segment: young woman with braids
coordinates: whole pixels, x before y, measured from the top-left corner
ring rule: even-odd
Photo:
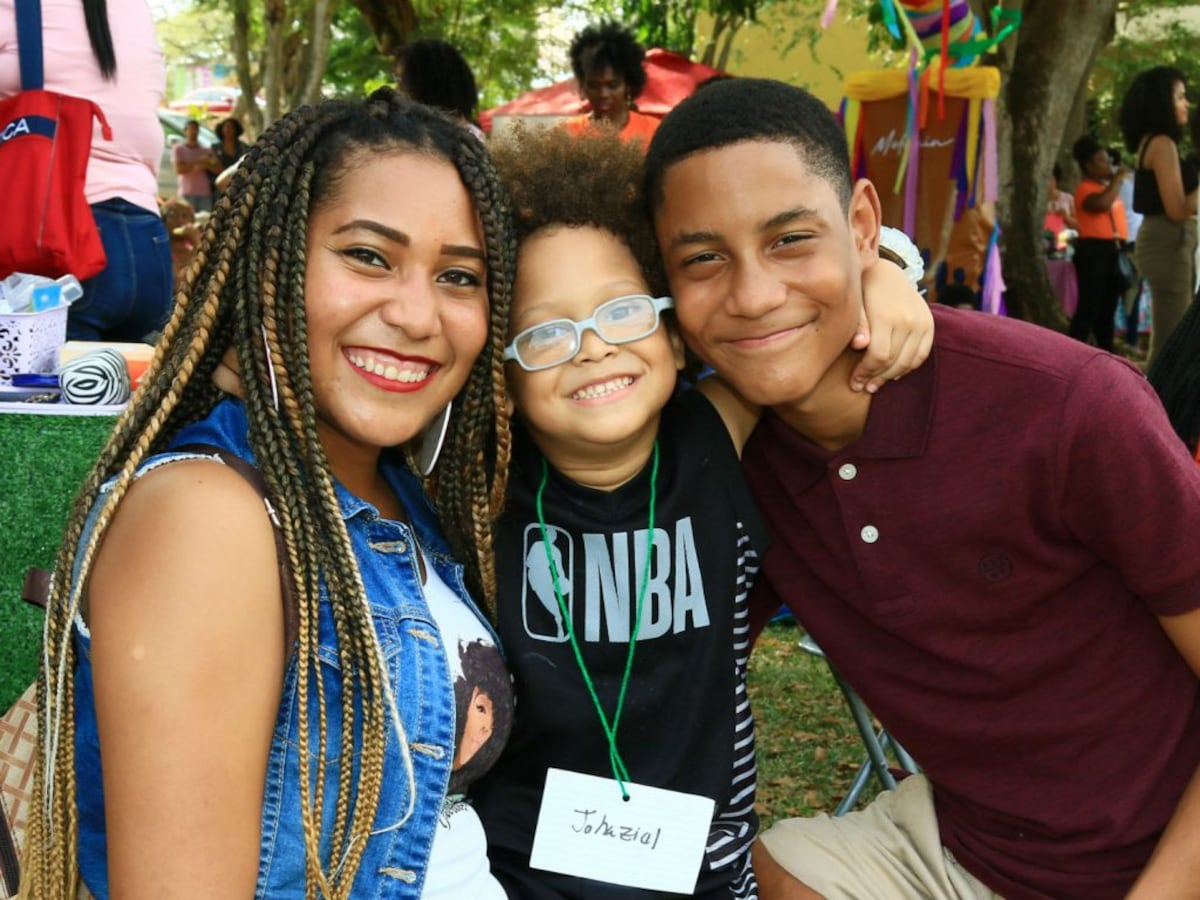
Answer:
[[[96,897],[502,897],[488,872],[479,820],[443,813],[456,744],[453,657],[461,644],[496,641],[466,589],[492,608],[496,598],[490,527],[504,490],[509,444],[501,368],[514,262],[507,201],[481,144],[451,119],[385,89],[363,102],[329,102],[295,111],[272,126],[248,154],[184,281],[145,382],[108,442],[75,505],[56,566],[40,680],[40,756],[22,889],[32,898],[74,898],[79,875]],[[278,521],[282,559],[261,497],[250,481],[204,449],[213,447],[256,466]],[[450,413],[441,460],[422,486],[415,447],[438,433],[444,409]],[[239,367],[244,400],[222,393],[213,379],[230,355]],[[283,612],[288,595],[296,601],[294,620]]]

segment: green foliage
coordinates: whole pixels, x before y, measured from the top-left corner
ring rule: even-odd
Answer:
[[[233,28],[232,14],[228,10],[229,4],[218,0],[198,0],[190,5],[179,7],[169,15],[157,21],[156,31],[169,66],[192,66],[226,64],[232,67],[234,62],[231,51]],[[250,39],[255,43],[261,43],[261,11],[255,17],[259,33]]]
[[[772,0],[621,0],[619,19],[630,26],[641,43],[647,47],[659,47],[692,56],[696,49],[696,22],[698,15],[705,13],[714,17],[718,22],[736,27],[747,21],[755,21],[758,11],[772,4]]]
[[[341,5],[334,14],[328,63],[322,91],[328,96],[349,97],[366,94],[379,87],[393,83],[393,61],[380,52],[367,23],[357,8],[347,3]]]
[[[1129,85],[1138,73],[1158,65],[1170,65],[1184,73],[1193,99],[1200,90],[1200,59],[1195,54],[1195,48],[1200,36],[1197,31],[1178,21],[1171,21],[1154,28],[1138,27],[1137,20],[1131,17],[1111,44],[1098,55],[1091,74],[1088,113],[1088,128],[1106,145],[1121,145],[1122,141],[1118,125],[1118,115],[1121,101]],[[1131,7],[1158,9],[1158,6],[1142,3],[1130,3]],[[1165,0],[1161,5],[1180,5],[1170,0]]]
[[[473,69],[480,92],[480,108],[485,109],[524,93],[539,78],[549,74],[542,71],[539,52],[541,40],[537,24],[542,14],[555,5],[551,0],[509,0],[501,5],[484,0],[461,0],[454,4],[436,4],[437,15],[422,15],[420,33],[412,37],[438,37],[456,46]]]

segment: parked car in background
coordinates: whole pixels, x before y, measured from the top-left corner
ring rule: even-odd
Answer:
[[[241,94],[238,88],[219,86],[212,86],[191,91],[179,98],[168,103],[168,109],[183,113],[198,112],[201,116],[224,115],[232,112]]]
[[[172,151],[175,145],[185,141],[183,127],[191,117],[185,112],[176,112],[165,109],[158,109],[158,117],[164,131],[165,145],[158,175],[158,192],[160,197],[171,198],[176,197],[178,184],[173,162]],[[198,140],[201,145],[209,147],[218,141],[217,135],[209,128],[201,124]]]

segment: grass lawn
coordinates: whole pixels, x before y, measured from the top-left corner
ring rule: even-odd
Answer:
[[[807,654],[796,645],[803,632],[791,623],[773,623],[764,630],[751,657],[749,686],[757,728],[758,776],[758,810],[764,828],[779,819],[832,811],[847,792],[866,754],[845,702],[824,661]],[[873,781],[864,798],[872,797],[878,788]]]
[[[0,521],[5,545],[0,557],[0,710],[5,710],[34,678],[41,639],[42,612],[18,601],[26,566],[51,567],[72,499],[113,424],[114,419],[16,415],[0,414],[0,447],[4,452],[0,471]],[[780,818],[831,810],[846,792],[862,760],[863,751],[845,703],[824,662],[801,651],[796,644],[801,633],[793,623],[774,623],[762,634],[751,660],[750,689],[756,719],[759,762],[759,810],[765,826]]]
[[[26,567],[52,568],[70,506],[115,421],[113,417],[17,415],[0,413],[0,533],[4,537],[0,559],[0,710],[6,710],[35,677],[42,634],[42,611],[19,601]]]

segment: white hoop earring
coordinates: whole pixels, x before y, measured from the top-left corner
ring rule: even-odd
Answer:
[[[267,332],[265,325],[260,326],[266,355],[266,363],[269,376],[272,395],[273,406],[277,413],[279,410],[279,397],[276,376],[274,370]]]
[[[426,477],[432,473],[435,467],[443,445],[448,428],[453,404],[447,404],[426,429],[422,435],[417,461],[418,472],[421,476]]]

